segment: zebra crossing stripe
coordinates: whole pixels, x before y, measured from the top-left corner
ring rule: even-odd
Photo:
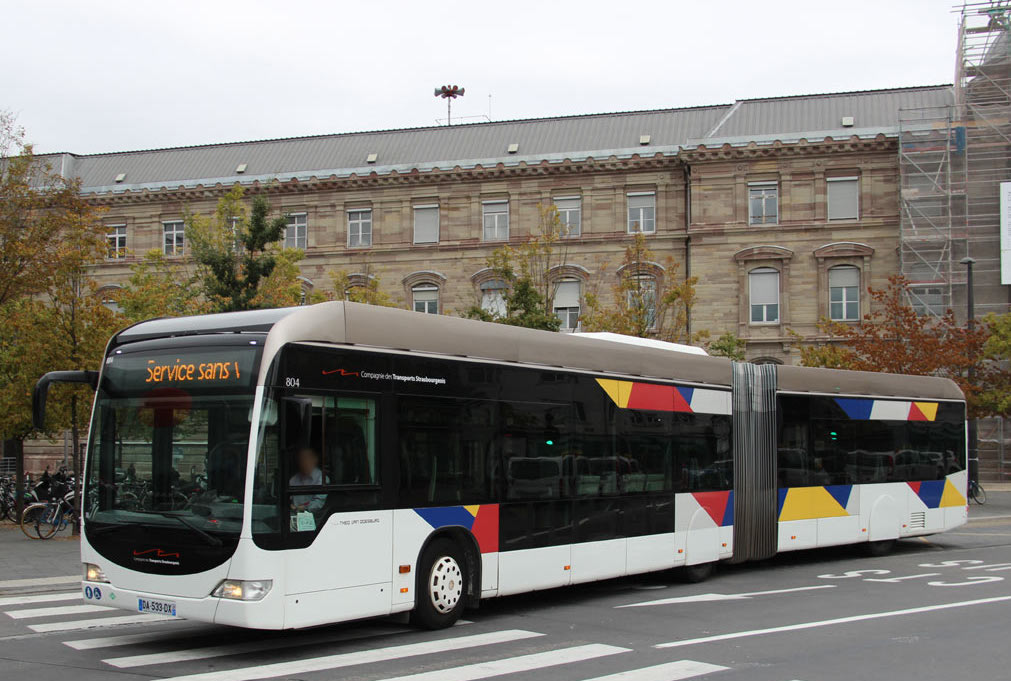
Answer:
[[[14,619],[24,619],[57,616],[72,615],[110,611],[115,608],[96,605],[84,604],[83,605],[63,606],[35,608],[7,611],[5,614]]]
[[[78,591],[72,591],[49,594],[27,595],[22,596],[0,597],[0,606],[9,606],[66,601],[80,599],[82,594]]]
[[[82,582],[81,574],[66,576],[52,577],[28,578],[0,581],[0,589],[39,586],[63,585]]]
[[[354,652],[269,664],[166,678],[161,681],[249,681],[316,672],[437,653],[443,653],[488,645],[517,641],[543,636],[539,633],[522,630],[506,630],[500,631]]]
[[[117,636],[102,637],[62,642],[67,646],[76,650],[88,650],[140,644],[152,642],[167,642],[173,640],[181,640],[199,636],[202,629],[194,629],[190,631],[184,632],[177,636],[166,637],[165,633],[148,633],[132,634]]]
[[[368,639],[377,636],[404,634],[416,630],[401,626],[385,626],[353,631],[347,631],[336,634],[317,634],[294,639],[289,637],[261,640],[253,640],[230,645],[199,647],[158,653],[137,655],[112,658],[101,660],[105,663],[118,668],[129,668],[159,664],[165,664],[281,649],[289,650],[297,646],[322,645],[352,640]]]
[[[730,669],[727,667],[690,660],[683,660],[675,662],[667,663],[584,680],[587,681],[679,681]]]
[[[449,668],[390,678],[382,681],[475,681],[513,673],[532,671],[557,666],[584,661],[632,651],[631,649],[601,644],[590,644],[579,646]]]
[[[178,618],[171,618],[158,615],[141,614],[127,616],[98,618],[63,622],[55,622],[31,625],[27,628],[38,633],[45,633],[80,630],[129,624],[147,624],[176,623],[186,621]]]

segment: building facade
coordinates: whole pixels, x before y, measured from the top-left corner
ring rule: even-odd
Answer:
[[[354,134],[85,156],[53,155],[48,160],[65,173],[80,177],[85,191],[105,212],[111,255],[95,274],[107,291],[126,283],[130,265],[154,248],[171,258],[186,259],[184,213],[212,213],[218,198],[236,183],[269,199],[275,213],[287,216],[286,245],[306,251],[301,267],[306,292],[332,289],[333,271],[351,272],[352,284],[379,276],[381,288],[402,306],[426,313],[460,314],[475,303],[494,311],[501,302],[501,284],[487,268],[488,255],[504,244],[519,244],[542,229],[542,208],[555,206],[566,233],[558,245],[564,261],[552,270],[556,310],[567,330],[577,330],[585,292],[595,286],[607,302],[627,245],[636,232],[644,234],[655,259],[636,270],[659,287],[665,277],[697,276],[698,301],[691,318],[692,331],[731,332],[746,340],[749,360],[796,362],[798,341],[818,339],[818,319],[855,321],[871,308],[867,287],[880,287],[899,270],[899,109],[951,105],[951,87],[932,87],[739,101],[729,105]]]

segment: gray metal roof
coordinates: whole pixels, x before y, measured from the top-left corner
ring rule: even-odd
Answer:
[[[707,144],[789,141],[805,136],[811,139],[833,136],[896,134],[898,109],[945,105],[951,103],[951,85],[888,90],[745,100],[730,105],[576,116],[344,134],[87,155],[55,154],[47,157],[54,168],[81,178],[85,192],[103,193],[281,179],[378,174],[505,163],[575,160],[587,158],[662,153],[674,156],[682,147]],[[854,116],[854,127],[841,127],[842,116]],[[376,154],[375,163],[367,163],[369,154]],[[243,174],[236,171],[240,164],[246,164]],[[519,145],[514,153],[508,152],[511,144]],[[647,144],[640,143],[643,135],[650,136]],[[126,175],[121,183],[115,181],[119,174]]]

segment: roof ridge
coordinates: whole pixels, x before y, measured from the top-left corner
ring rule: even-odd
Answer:
[[[695,106],[591,113],[529,118],[512,119],[455,124],[451,126],[441,125],[381,129],[346,132],[234,141],[152,148],[82,154],[75,154],[71,152],[48,152],[38,155],[53,155],[59,153],[65,153],[80,158],[137,154],[145,153],[222,147],[329,138],[442,130],[450,128],[458,129],[462,128],[522,123],[546,122],[579,119],[648,114],[682,112],[711,109],[730,108],[734,103],[724,103]]]
[[[776,101],[793,99],[814,98],[821,98],[856,95],[865,95],[893,92],[906,92],[916,90],[934,90],[955,87],[950,83],[941,84],[887,88],[882,88],[866,90],[856,90],[836,92],[820,93],[808,93],[804,94],[767,97],[745,98],[736,101],[743,102],[753,102]]]

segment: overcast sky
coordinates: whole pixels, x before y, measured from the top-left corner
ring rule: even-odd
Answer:
[[[454,118],[490,115],[495,120],[726,103],[745,98],[951,83],[953,76],[957,21],[950,8],[954,0],[665,0],[535,0],[406,2],[389,0],[343,2],[261,1],[82,2],[78,0],[4,1],[5,37],[0,46],[0,108],[13,111],[39,152],[65,151],[87,153],[429,125],[446,116],[444,100],[433,98],[434,87],[456,83],[467,90],[454,106]]]

